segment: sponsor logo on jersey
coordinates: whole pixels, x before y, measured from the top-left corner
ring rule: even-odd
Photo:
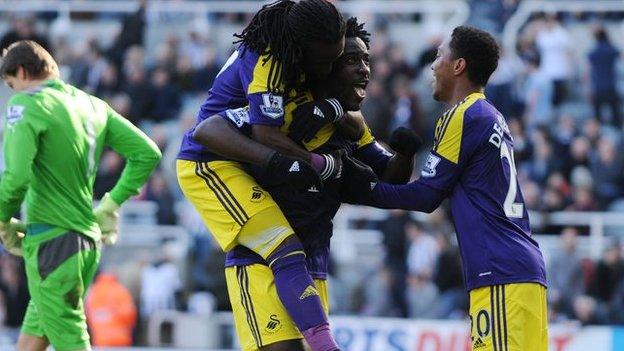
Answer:
[[[317,290],[313,285],[309,285],[304,291],[300,297],[299,298],[300,300],[304,300],[306,298],[313,296],[318,296],[319,294]]]
[[[12,106],[8,106],[7,111],[6,117],[8,126],[12,126],[14,125],[23,118],[23,114],[25,109],[25,106],[19,105],[10,105]]]
[[[268,333],[274,333],[281,329],[282,325],[280,320],[278,319],[276,314],[272,314],[269,319],[269,321],[265,327],[265,331]]]
[[[242,107],[244,108],[232,109],[226,110],[226,115],[238,128],[242,127],[244,123],[249,123],[249,115],[248,111],[249,111],[248,107]]]
[[[284,115],[283,100],[282,96],[275,95],[268,93],[262,95],[263,103],[260,107],[261,111],[265,116],[275,119],[282,117]]]
[[[252,189],[251,202],[261,202],[265,197],[264,191],[259,187],[257,186],[253,186]]]
[[[430,153],[426,161],[421,173],[421,176],[426,177],[434,177],[436,174],[436,168],[440,161],[440,158]]]

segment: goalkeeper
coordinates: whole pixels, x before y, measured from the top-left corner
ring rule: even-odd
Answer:
[[[100,256],[100,242],[114,244],[117,234],[117,209],[145,183],[161,156],[155,144],[144,134],[102,101],[60,80],[58,66],[49,53],[39,45],[31,41],[18,41],[5,50],[0,67],[0,76],[16,94],[9,100],[4,134],[5,169],[0,182],[0,237],[7,251],[24,257],[29,291],[31,296],[16,349],[30,351],[45,350],[50,343],[56,351],[91,350],[83,303],[83,296],[96,271]],[[118,183],[104,197],[96,209],[92,209],[93,185],[100,156],[105,145],[125,156],[127,164]],[[26,226],[12,217],[18,210],[26,197]]]

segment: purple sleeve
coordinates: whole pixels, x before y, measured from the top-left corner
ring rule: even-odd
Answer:
[[[453,163],[431,151],[421,173],[421,177],[417,180],[404,185],[397,185],[381,182],[373,190],[372,197],[375,207],[388,208],[397,208],[431,213],[449,195],[458,179],[461,171],[459,165]]]
[[[420,179],[411,183],[403,185],[396,185],[388,183],[380,183],[374,188],[372,196],[373,206],[381,208],[396,209],[396,208],[430,213],[437,208],[447,195],[446,192],[432,188],[425,184]]]
[[[461,127],[458,133],[446,133],[436,139],[434,149],[430,151],[429,155],[421,172],[421,177],[417,180],[405,185],[395,185],[387,183],[380,183],[374,188],[372,197],[376,207],[389,208],[397,208],[427,212],[431,212],[450,194],[460,178],[463,171],[466,167],[475,152],[481,144],[484,133],[483,120],[476,121],[468,114],[478,108],[469,108],[461,118]]]
[[[355,150],[354,154],[355,158],[361,161],[372,168],[375,173],[379,176],[383,174],[386,168],[389,161],[393,155],[380,144],[376,141],[375,141]]]
[[[274,67],[276,64],[271,60],[264,62],[263,58],[257,54],[247,50],[242,57],[242,65],[239,73],[241,82],[249,104],[249,110],[250,124],[255,124],[275,126],[282,126],[284,119],[284,103],[282,94],[270,93],[275,90],[269,88],[269,82],[273,80],[273,73],[277,71]]]

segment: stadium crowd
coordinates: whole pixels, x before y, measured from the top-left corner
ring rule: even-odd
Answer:
[[[517,44],[517,55],[506,51],[485,93],[505,116],[514,137],[518,174],[528,209],[535,211],[620,211],[624,209],[624,157],[616,151],[622,147],[622,48],[613,43],[603,24],[609,24],[609,18],[578,18],[567,16],[539,15],[524,26]],[[163,151],[163,162],[137,199],[158,203],[157,224],[179,224],[188,228],[193,244],[189,251],[191,267],[188,279],[180,278],[166,248],[156,261],[143,260],[137,280],[125,282],[142,317],[159,308],[186,309],[191,292],[208,291],[215,297],[214,303],[220,310],[228,308],[222,265],[223,255],[196,218],[185,209],[175,175],[174,162],[183,132],[193,125],[195,114],[229,52],[217,52],[213,40],[197,31],[172,33],[149,52],[144,44],[145,11],[122,18],[122,28],[112,44],[106,47],[92,37],[80,42],[49,38],[35,27],[46,21],[32,17],[11,18],[11,28],[0,37],[0,50],[17,39],[33,39],[50,49],[59,63],[64,77],[68,82],[97,95],[151,136]],[[381,230],[386,257],[381,267],[372,274],[375,283],[364,284],[345,298],[351,303],[332,304],[337,312],[416,318],[465,318],[468,305],[453,228],[444,210],[438,210],[425,221],[416,221],[404,211],[391,211],[388,218],[381,222],[360,221],[359,227]],[[390,35],[387,18],[379,17],[366,25],[373,34],[371,51],[372,77],[362,110],[375,136],[382,141],[387,140],[391,131],[400,126],[412,127],[430,145],[436,118],[444,109],[430,97],[430,63],[434,60],[441,37],[431,36],[427,47],[416,56],[406,54]],[[585,324],[624,324],[624,262],[621,243],[614,237],[597,263],[583,257],[577,251],[578,236],[583,234],[578,228],[567,227],[560,231],[560,246],[548,258],[549,297],[552,320],[578,319]],[[0,287],[5,327],[17,328],[28,300],[22,261],[4,253],[0,258]],[[101,197],[119,177],[123,163],[114,152],[104,152],[96,181],[96,196]],[[589,50],[579,52],[568,26],[581,22],[593,38]]]

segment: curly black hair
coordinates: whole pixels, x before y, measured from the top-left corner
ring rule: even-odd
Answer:
[[[345,34],[345,21],[333,4],[325,0],[303,0],[296,2],[288,0],[279,0],[262,7],[255,15],[247,27],[239,34],[234,34],[237,39],[234,43],[244,44],[244,50],[249,50],[261,55],[266,55],[264,63],[271,59],[280,63],[281,69],[276,70],[277,77],[269,77],[268,86],[270,90],[278,92],[283,83],[284,92],[289,92],[293,89],[298,88],[303,71],[302,63],[306,46],[313,42],[319,42],[331,44],[338,42]]]
[[[466,62],[466,67],[469,79],[475,84],[481,86],[485,86],[491,75],[496,70],[500,54],[500,49],[494,37],[487,32],[470,26],[459,26],[454,29],[451,38],[449,45],[454,58],[464,58]]]
[[[364,43],[367,49],[370,49],[370,33],[364,29],[364,23],[358,23],[357,17],[352,17],[347,20],[345,38],[352,38],[356,37],[361,39]]]

